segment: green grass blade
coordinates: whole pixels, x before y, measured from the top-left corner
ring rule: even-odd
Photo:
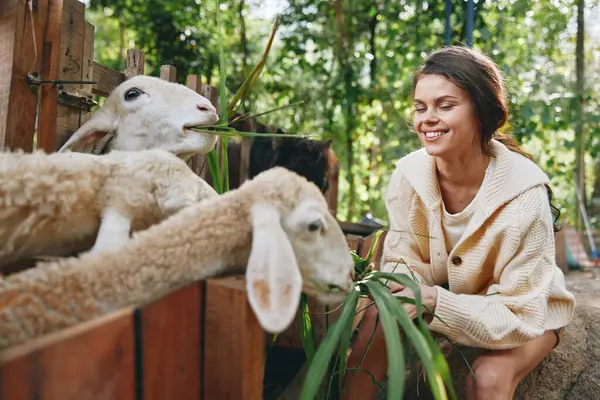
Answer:
[[[346,370],[346,359],[352,332],[352,328],[354,320],[354,315],[346,320],[346,325],[342,331],[340,339],[339,350],[338,377],[338,385],[339,393],[342,393],[343,388],[343,384],[344,374]]]
[[[300,303],[301,319],[301,339],[303,347],[308,363],[311,363],[314,358],[315,352],[315,347],[313,331],[309,310],[308,303],[308,299],[306,295],[302,293]]]
[[[241,137],[275,137],[279,138],[283,137],[300,138],[306,138],[310,139],[315,137],[312,135],[292,134],[274,133],[269,133],[247,132],[238,131],[233,128],[228,127],[202,126],[195,126],[186,128],[197,132],[201,132],[208,133],[220,136]]]
[[[407,334],[427,372],[430,387],[436,399],[447,399],[448,394],[444,388],[444,383],[450,394],[451,398],[455,399],[453,387],[447,363],[422,319],[420,310],[422,305],[420,289],[417,283],[415,282],[405,274],[397,273],[393,274],[377,272],[373,272],[367,279],[388,279],[404,285],[411,289],[415,295],[415,299],[395,296],[388,292],[387,297],[391,303],[390,308],[394,311],[403,330]],[[421,330],[417,329],[402,306],[402,302],[410,303],[415,305],[418,311],[418,323]]]
[[[237,118],[236,118],[235,122],[240,121],[238,122],[244,121],[248,119],[260,117],[283,109],[290,108],[297,105],[304,103],[304,101],[299,101],[297,102],[282,106],[271,109],[257,114],[249,115]]]
[[[390,296],[390,292],[385,288],[381,282],[371,281],[367,281],[365,284],[368,288],[377,306],[385,339],[388,359],[388,370],[387,399],[399,399],[403,398],[405,382],[405,365],[403,349],[396,319],[387,305],[390,303],[386,300],[386,295]]]
[[[430,346],[425,336],[429,336],[429,332],[424,334],[416,327],[404,308],[401,301],[390,294],[387,299],[389,307],[396,317],[400,325],[407,336],[410,342],[413,346],[422,364],[426,371],[430,388],[436,400],[447,400],[447,396],[440,370],[435,362]]]
[[[228,143],[228,137],[221,137],[221,156],[222,164],[221,162],[222,168],[222,184],[223,192],[229,192],[229,172],[228,153],[227,149]]]
[[[427,343],[431,353],[433,362],[436,370],[440,376],[448,392],[448,394],[452,400],[456,400],[457,398],[454,388],[448,363],[423,320],[421,318],[418,322],[418,326],[423,336]]]
[[[422,314],[422,309],[421,292],[419,284],[403,273],[389,273],[374,271],[364,279],[376,279],[383,280],[381,279],[391,280],[407,287],[412,291],[415,297],[415,302],[418,316]]]
[[[379,230],[375,233],[375,237],[367,255],[365,259],[369,263],[373,254],[374,250],[376,247],[380,236],[383,232],[383,230]]]
[[[236,111],[236,107],[243,101],[247,93],[257,80],[265,64],[271,49],[272,44],[276,33],[279,27],[279,18],[278,16],[272,28],[272,30],[264,52],[262,58],[246,78],[238,90],[234,95],[228,107],[227,112],[228,118],[234,115]]]
[[[227,109],[228,105],[226,94],[226,75],[225,52],[223,48],[223,41],[221,16],[220,7],[220,0],[217,0],[217,30],[219,46],[219,71],[220,75],[219,88],[219,108],[220,118],[219,123],[227,125],[228,119]]]
[[[223,194],[223,189],[221,183],[221,175],[220,170],[217,153],[215,149],[213,149],[206,155],[206,159],[209,167],[209,171],[213,182],[213,186],[215,190],[218,194]]]
[[[332,324],[325,337],[319,346],[312,361],[309,365],[300,396],[300,400],[313,400],[317,394],[320,386],[325,376],[326,372],[339,340],[343,329],[347,326],[346,321],[353,318],[358,300],[358,292],[353,291],[346,296],[339,318]]]

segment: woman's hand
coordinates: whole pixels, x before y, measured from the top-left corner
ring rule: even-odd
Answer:
[[[419,284],[421,292],[422,304],[428,307],[433,313],[435,309],[437,298],[437,291],[435,287]],[[395,282],[390,282],[390,289],[394,296],[399,297],[404,297],[414,299],[415,297],[411,289]],[[409,315],[413,320],[417,315],[416,306],[409,303],[402,304]],[[428,311],[424,308],[423,306],[423,311]]]

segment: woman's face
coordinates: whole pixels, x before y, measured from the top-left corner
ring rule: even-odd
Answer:
[[[461,158],[471,152],[480,151],[481,141],[479,123],[475,109],[467,92],[440,75],[427,74],[422,76],[416,85],[414,97],[414,127],[420,140],[425,147],[428,154],[442,159]]]

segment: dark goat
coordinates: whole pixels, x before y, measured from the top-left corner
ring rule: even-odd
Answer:
[[[284,137],[280,138],[270,137],[255,137],[253,141],[250,154],[249,177],[251,179],[261,172],[276,166],[282,166],[304,177],[316,184],[325,194],[329,187],[329,171],[337,160],[331,148],[331,140],[313,140],[301,138]],[[284,133],[279,129],[276,133]]]

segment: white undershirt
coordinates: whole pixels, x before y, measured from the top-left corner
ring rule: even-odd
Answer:
[[[495,159],[491,157],[485,173],[484,179],[480,188],[473,200],[471,201],[463,211],[455,214],[450,214],[446,209],[445,204],[443,204],[442,226],[444,231],[446,248],[449,253],[456,245],[464,233],[469,222],[481,200],[481,194],[488,183],[491,175],[495,167]]]

